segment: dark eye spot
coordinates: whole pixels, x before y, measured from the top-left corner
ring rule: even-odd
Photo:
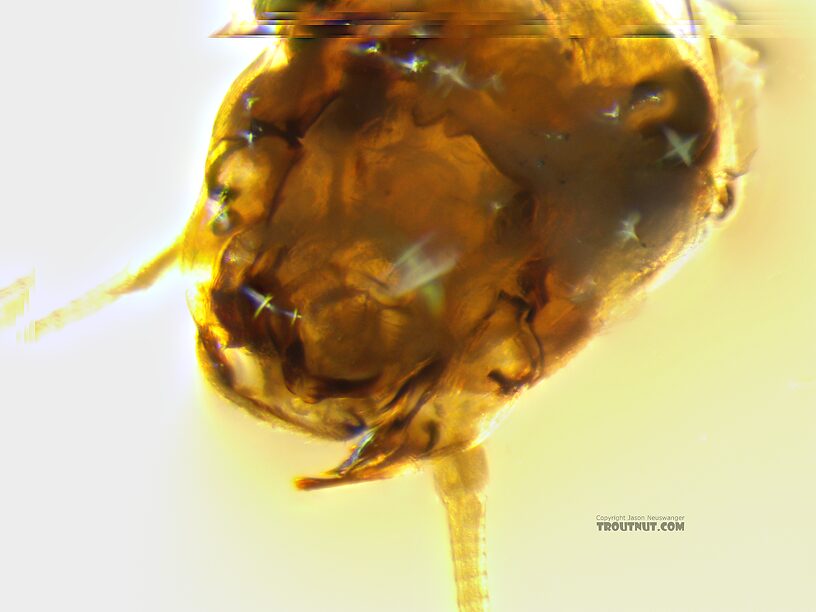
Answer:
[[[689,67],[666,71],[641,82],[633,87],[628,104],[627,125],[647,137],[661,135],[663,128],[669,128],[680,134],[698,134],[701,140],[706,140],[713,130],[714,116],[712,103],[706,85],[697,72]]]
[[[657,106],[665,102],[663,86],[657,82],[651,81],[645,81],[636,85],[632,90],[629,102],[629,109],[633,111],[643,107],[645,105],[653,105]]]

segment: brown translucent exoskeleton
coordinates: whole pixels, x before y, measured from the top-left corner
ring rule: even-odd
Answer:
[[[699,241],[708,227],[731,211],[748,150],[738,146],[737,134],[750,105],[752,52],[723,36],[730,17],[710,5],[693,2],[689,12],[671,13],[671,3],[593,0],[464,2],[409,2],[414,11],[381,20],[382,2],[277,3],[257,1],[255,22],[226,29],[225,34],[253,34],[265,22],[281,38],[233,82],[215,121],[200,200],[180,240],[134,276],[118,280],[34,326],[39,334],[129,291],[145,287],[178,260],[193,280],[190,296],[202,367],[220,392],[261,419],[322,438],[353,441],[348,460],[323,475],[297,479],[303,489],[385,478],[429,460],[449,516],[460,609],[481,610],[487,606],[482,540],[486,463],[480,444],[506,415],[517,394],[557,370],[642,288]],[[295,9],[297,18],[276,23],[270,11]]]

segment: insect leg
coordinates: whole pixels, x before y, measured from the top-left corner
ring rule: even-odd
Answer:
[[[12,325],[24,314],[29,298],[30,291],[34,284],[34,272],[17,280],[9,286],[0,290],[0,329]]]
[[[459,612],[483,612],[489,609],[489,601],[487,583],[485,537],[485,500],[484,489],[488,474],[486,457],[482,446],[449,455],[434,461],[433,470],[437,491],[447,512],[451,549],[453,560]]]
[[[66,305],[31,323],[26,330],[26,341],[36,341],[47,333],[58,330],[67,324],[84,318],[112,303],[124,295],[149,288],[167,271],[178,262],[180,251],[180,243],[178,241],[160,253],[152,260],[141,267],[134,273],[123,272]]]

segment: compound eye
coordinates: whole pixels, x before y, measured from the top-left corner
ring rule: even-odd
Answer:
[[[698,73],[688,66],[659,73],[633,87],[627,107],[625,121],[628,128],[647,138],[665,135],[666,130],[683,135],[695,135],[699,144],[707,143],[714,131],[715,123],[712,100],[705,83]]]

